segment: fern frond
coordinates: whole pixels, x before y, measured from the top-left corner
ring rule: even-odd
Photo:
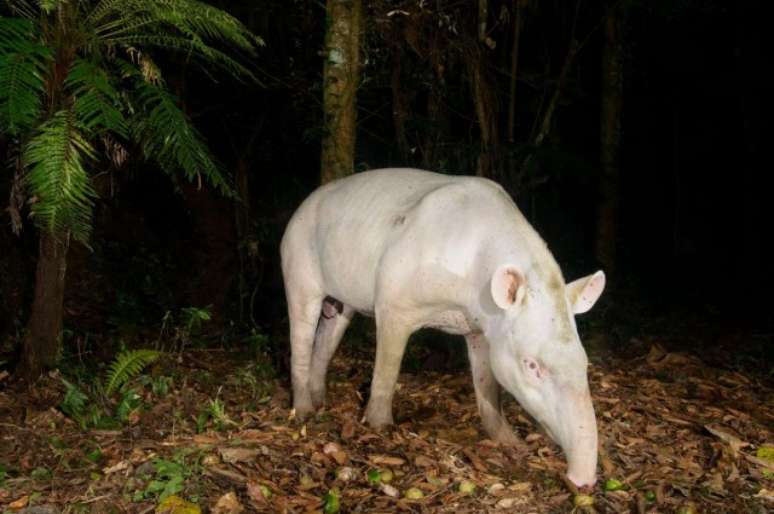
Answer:
[[[31,127],[40,115],[44,90],[44,78],[52,56],[51,50],[34,42],[35,34],[34,27],[29,20],[18,18],[0,18],[0,131],[15,135]]]
[[[125,139],[130,135],[127,123],[120,109],[122,101],[119,93],[114,87],[109,77],[103,68],[83,59],[76,59],[71,67],[70,72],[66,78],[65,85],[71,92],[74,98],[73,109],[80,123],[86,129],[96,135],[106,132],[112,132]]]
[[[25,180],[32,196],[36,197],[36,201],[31,207],[37,226],[53,234],[59,234],[70,231],[77,240],[87,243],[91,228],[91,217],[93,201],[96,195],[83,165],[84,159],[94,157],[93,148],[86,140],[76,126],[73,113],[66,111],[59,111],[43,124],[25,147],[23,158],[24,164],[30,169]]]
[[[146,366],[153,362],[160,357],[161,352],[143,349],[131,350],[120,353],[112,363],[106,379],[105,394],[109,395],[140,374]]]
[[[38,18],[39,12],[37,6],[33,6],[30,1],[26,0],[5,0],[9,10],[16,16],[20,16],[30,20],[34,20]]]
[[[35,26],[31,20],[17,17],[0,17],[0,54],[18,51],[19,47],[27,43],[34,34]]]
[[[203,178],[226,195],[231,195],[232,191],[221,171],[221,166],[210,152],[199,133],[179,106],[176,97],[164,89],[163,83],[158,85],[144,81],[137,70],[125,63],[123,71],[134,75],[134,97],[136,101],[132,130],[134,140],[138,142],[146,159],[154,161],[159,164],[162,170],[171,175],[181,170],[189,181],[197,181]]]
[[[66,389],[65,395],[60,405],[60,409],[67,415],[78,422],[84,429],[86,424],[85,419],[86,407],[89,397],[85,394],[74,384],[60,377],[60,378]]]
[[[101,0],[86,18],[87,22],[94,25],[96,34],[105,45],[137,45],[163,48],[183,52],[195,59],[199,59],[223,68],[235,76],[256,80],[254,74],[243,65],[213,45],[226,45],[250,55],[254,54],[257,47],[265,44],[261,38],[253,34],[238,20],[226,12],[196,0]]]

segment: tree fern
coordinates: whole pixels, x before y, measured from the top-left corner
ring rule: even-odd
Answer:
[[[23,162],[29,169],[26,179],[27,184],[36,199],[32,206],[32,212],[37,225],[44,230],[54,234],[62,234],[70,231],[77,240],[87,243],[91,228],[91,213],[93,200],[96,195],[84,166],[84,159],[94,158],[94,150],[76,125],[75,118],[72,112],[63,110],[54,114],[49,121],[41,125],[38,131],[27,144],[23,156]]]
[[[99,141],[114,141],[120,148],[126,143],[137,143],[146,159],[157,163],[169,175],[181,171],[190,181],[206,180],[222,192],[231,193],[219,165],[173,95],[168,92],[159,72],[147,50],[160,48],[183,53],[187,59],[221,67],[234,77],[255,78],[241,57],[253,54],[262,41],[228,13],[196,0],[4,0],[16,18],[0,17],[0,132],[16,136],[23,148],[23,163],[27,170],[26,183],[31,199],[33,216],[39,228],[55,234],[72,233],[76,239],[86,242],[90,234],[92,205],[96,197],[86,168],[97,161],[94,146]],[[102,146],[98,156],[105,158]]]
[[[64,84],[74,97],[73,110],[82,126],[94,135],[111,132],[125,139],[129,137],[128,125],[121,110],[123,101],[104,69],[84,59],[76,59],[71,68]]]
[[[231,189],[220,171],[220,165],[209,151],[201,136],[190,122],[187,116],[179,107],[177,98],[161,86],[146,81],[136,74],[133,80],[133,97],[136,101],[135,108],[143,114],[135,116],[133,127],[133,139],[139,143],[146,159],[154,160],[166,172],[171,174],[179,170],[191,181],[198,180],[202,177],[225,194],[230,194]]]
[[[45,73],[50,63],[52,52],[47,48],[34,42],[35,33],[33,24],[26,19],[0,17],[0,130],[15,135],[22,131],[31,127],[40,115]]]
[[[236,60],[211,44],[224,44],[252,55],[256,47],[263,45],[263,40],[250,32],[236,18],[221,10],[196,0],[101,0],[90,12],[85,21],[93,25],[101,43],[112,45],[137,45],[183,51],[190,57],[203,60],[222,67],[233,75],[254,79],[253,73]]]
[[[112,363],[108,374],[106,378],[105,390],[105,394],[109,395],[140,374],[146,366],[155,361],[161,354],[161,352],[144,349],[132,350],[121,352]]]

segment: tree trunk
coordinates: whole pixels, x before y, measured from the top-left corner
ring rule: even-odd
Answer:
[[[466,52],[466,62],[471,83],[473,98],[479,126],[481,148],[478,157],[476,175],[496,179],[499,169],[499,153],[498,108],[495,90],[486,72],[486,54],[482,45],[477,45],[472,51]]]
[[[508,144],[515,144],[515,119],[516,97],[516,89],[518,66],[518,58],[521,35],[522,15],[522,9],[521,0],[515,0],[513,25],[514,24],[510,66],[509,96],[508,117],[507,128]]]
[[[354,156],[356,132],[356,96],[359,80],[359,50],[362,19],[362,11],[361,0],[327,0],[327,27],[325,39],[325,60],[323,74],[324,133],[322,140],[321,180],[322,184],[354,172]]]
[[[402,50],[398,44],[393,49],[392,71],[391,78],[391,85],[393,105],[393,121],[396,141],[400,157],[403,165],[410,165],[410,150],[405,125],[408,118],[408,107],[405,95],[402,86]]]
[[[39,241],[39,254],[37,266],[34,298],[30,317],[27,328],[19,370],[20,374],[31,382],[37,380],[44,370],[55,367],[60,353],[61,339],[63,324],[63,305],[69,241],[69,234],[59,239],[48,233],[41,231]]]
[[[617,261],[616,254],[619,208],[619,155],[621,139],[621,120],[623,93],[623,45],[621,35],[621,13],[614,7],[609,13],[604,24],[602,95],[601,100],[600,151],[601,171],[599,183],[599,202],[597,212],[596,256],[608,275],[615,276]]]
[[[428,93],[427,104],[427,119],[432,121],[431,129],[424,131],[422,150],[422,162],[425,169],[437,170],[448,169],[455,166],[450,165],[450,158],[447,148],[443,148],[444,143],[450,140],[450,130],[449,115],[445,96],[445,78],[447,62],[445,62],[445,50],[440,43],[437,32],[430,38],[428,53],[429,62],[435,78],[431,83]]]

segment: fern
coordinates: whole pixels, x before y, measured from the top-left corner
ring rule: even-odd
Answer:
[[[73,109],[81,124],[90,132],[97,134],[111,132],[125,139],[130,135],[127,123],[121,110],[123,106],[121,98],[104,69],[84,59],[76,59],[65,81],[65,85],[71,92],[74,98]]]
[[[163,171],[171,174],[179,170],[191,181],[200,180],[202,176],[225,195],[231,195],[231,188],[220,170],[221,166],[211,154],[201,136],[191,124],[187,116],[179,107],[177,98],[162,87],[141,78],[139,72],[135,72],[133,95],[137,102],[136,108],[142,112],[142,116],[137,116],[133,125],[133,139],[139,142],[145,158],[157,162]]]
[[[112,363],[106,379],[105,394],[109,395],[140,374],[146,366],[155,361],[161,354],[161,352],[144,349],[132,350],[121,352]]]
[[[84,428],[86,424],[86,408],[89,397],[85,394],[75,385],[63,378],[60,378],[66,388],[65,396],[60,405],[61,410],[67,415],[74,419]]]
[[[27,20],[16,18],[0,18],[0,131],[15,135],[22,131],[31,127],[40,115],[44,85],[44,77],[51,58],[51,50],[34,42],[36,34],[32,23]]]
[[[226,44],[253,56],[256,47],[264,44],[262,39],[251,33],[236,18],[221,10],[195,0],[104,0],[99,2],[87,17],[87,22],[94,24],[101,43],[111,45],[136,45],[148,47],[157,47],[184,52],[189,56],[223,68],[233,75],[255,80],[253,73],[233,58],[213,46],[208,41]]]
[[[8,134],[21,149],[34,220],[40,229],[59,236],[69,234],[86,244],[91,231],[91,216],[96,195],[87,165],[96,163],[98,157],[109,160],[109,143],[98,147],[98,142],[121,140],[115,144],[136,143],[147,160],[154,161],[168,174],[181,172],[190,180],[206,180],[225,194],[232,193],[219,165],[173,95],[168,93],[160,72],[146,50],[160,48],[176,52],[200,64],[220,67],[233,77],[255,79],[243,57],[252,56],[263,41],[226,12],[196,0],[4,0],[13,17],[0,17],[0,133]],[[132,63],[120,58],[128,54]]]
[[[25,180],[32,196],[38,198],[32,207],[32,212],[39,227],[53,234],[61,234],[70,231],[77,240],[87,243],[91,228],[91,213],[93,201],[97,195],[83,166],[83,158],[94,158],[94,150],[78,129],[73,114],[68,111],[58,111],[48,122],[44,123],[26,146],[23,156],[24,165],[30,168]]]

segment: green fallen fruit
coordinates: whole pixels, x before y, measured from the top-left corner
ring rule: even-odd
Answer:
[[[419,489],[415,487],[412,487],[405,491],[404,496],[408,499],[414,499],[412,500],[422,499],[424,496],[423,492]]]
[[[377,484],[381,482],[382,481],[382,477],[380,471],[376,469],[370,469],[367,473],[367,479],[369,483],[373,484]]]
[[[266,485],[260,484],[258,487],[263,497],[268,500],[272,496],[272,492],[270,488]]]
[[[385,483],[389,483],[393,480],[394,476],[393,472],[389,469],[385,469],[380,471],[381,481]]]
[[[167,497],[156,507],[155,512],[157,514],[201,514],[201,509],[195,504],[177,496],[173,495]]]
[[[616,491],[625,489],[626,486],[620,481],[614,478],[609,478],[605,483],[604,487],[605,491]]]
[[[324,498],[324,503],[323,510],[324,514],[335,514],[339,512],[340,508],[340,492],[338,488],[333,488],[328,491]]]
[[[656,495],[653,491],[649,490],[644,493],[644,496],[646,500],[646,501],[651,503],[656,501]]]
[[[574,507],[591,507],[594,503],[594,498],[590,495],[576,494],[574,498]]]
[[[471,494],[475,492],[477,486],[473,482],[465,480],[459,483],[458,489],[461,494]]]
[[[770,446],[761,446],[756,451],[756,457],[764,460],[770,463],[774,464],[774,447]]]

